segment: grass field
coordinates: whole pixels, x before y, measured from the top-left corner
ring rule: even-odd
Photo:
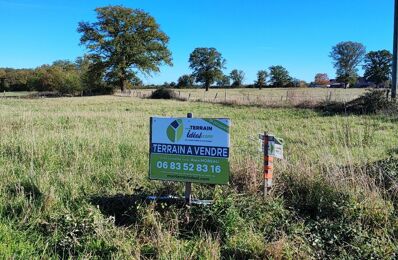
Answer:
[[[129,259],[146,258],[169,259],[208,259],[227,258],[244,259],[285,258],[289,259],[306,258],[393,258],[398,256],[397,185],[398,126],[397,119],[390,116],[325,116],[309,109],[244,107],[196,102],[163,101],[112,96],[46,99],[0,99],[0,232],[0,258],[106,258]],[[205,199],[214,199],[214,204],[208,207],[154,204],[143,201],[142,196],[165,194],[183,195],[183,184],[148,181],[148,152],[149,116],[184,116],[191,111],[195,117],[228,117],[232,119],[231,138],[231,182],[230,186],[193,185],[193,196]],[[257,134],[267,130],[285,139],[286,160],[275,162],[275,184],[272,195],[264,201],[261,197],[261,155],[258,151]]]
[[[348,102],[366,92],[366,89],[343,89],[333,88],[329,89],[325,88],[265,88],[261,90],[250,88],[238,88],[222,89],[212,88],[207,92],[202,89],[174,89],[178,96],[185,99],[193,101],[203,101],[217,103],[228,103],[256,105],[274,105],[278,106],[283,105],[295,105],[303,103],[307,103],[316,104],[320,102],[327,101]],[[153,90],[149,89],[143,89],[141,90],[132,90],[126,94],[136,97],[149,96]]]
[[[18,91],[16,92],[0,92],[0,98],[9,98],[13,97],[17,98],[20,97],[24,97],[38,93],[34,91]]]

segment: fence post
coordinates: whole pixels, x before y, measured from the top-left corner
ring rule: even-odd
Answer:
[[[186,182],[185,185],[185,201],[187,204],[191,204],[192,198],[191,194],[192,188],[192,183],[190,182]],[[192,113],[188,113],[187,116],[187,118],[192,118]]]
[[[270,142],[273,141],[273,136],[268,134],[266,131],[264,134],[264,141],[263,139],[264,145],[264,169],[263,173],[264,177],[263,181],[264,189],[264,199],[268,195],[272,185],[273,171],[273,159],[272,155],[269,154]]]

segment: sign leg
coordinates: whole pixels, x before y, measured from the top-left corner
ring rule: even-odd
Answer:
[[[186,182],[185,185],[185,200],[187,204],[191,204],[191,199],[192,183],[190,182]],[[187,118],[191,118],[193,117],[192,113],[187,113]]]
[[[264,133],[264,141],[263,139],[264,145],[264,155],[263,182],[263,186],[264,190],[263,191],[264,198],[266,198],[272,186],[273,170],[273,160],[272,151],[270,155],[271,146],[271,142],[274,140],[274,136],[267,134],[269,133]]]
[[[192,200],[191,202],[192,195],[191,197],[192,186],[192,183],[190,182],[186,182],[185,185],[185,200],[187,204],[191,204]]]

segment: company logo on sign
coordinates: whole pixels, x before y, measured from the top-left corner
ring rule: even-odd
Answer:
[[[193,125],[191,125],[189,129],[188,127],[188,133],[187,131],[186,137],[192,139],[210,139],[214,137],[214,136],[210,134],[206,134],[206,132],[211,132],[213,131],[213,127],[211,126]]]
[[[183,134],[183,125],[182,120],[179,119],[172,122],[167,129],[167,136],[170,141],[174,143],[179,141],[182,138]]]

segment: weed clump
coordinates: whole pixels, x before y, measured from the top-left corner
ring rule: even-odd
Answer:
[[[30,181],[22,181],[13,185],[9,185],[8,189],[8,193],[12,196],[14,197],[20,194],[27,198],[25,199],[32,200],[41,200],[43,195],[42,193],[36,184]]]
[[[364,114],[394,114],[398,113],[398,105],[395,101],[389,100],[385,91],[376,90],[372,90],[359,97],[358,98],[346,103],[344,102],[329,102],[323,103],[317,108],[327,114],[355,114],[359,115]]]
[[[235,188],[238,192],[242,193],[243,192],[251,194],[257,194],[260,189],[262,183],[262,179],[260,178],[261,174],[260,174],[258,166],[255,160],[251,159],[245,159],[244,163],[236,165],[236,169],[233,169],[234,174],[231,177],[231,183]]]
[[[365,171],[369,176],[375,180],[375,184],[379,187],[384,194],[389,199],[397,205],[398,205],[397,198],[398,200],[398,159],[394,157],[391,157],[386,159],[377,161],[371,164],[365,165]]]
[[[347,187],[342,187],[341,182],[338,186],[335,179],[328,180],[320,175],[298,176],[287,174],[282,176],[279,181],[283,183],[284,190],[279,190],[286,206],[291,212],[302,224],[302,230],[296,227],[294,232],[311,248],[310,255],[317,259],[334,258],[373,258],[385,259],[395,255],[394,250],[396,250],[395,242],[391,240],[396,229],[395,213],[392,204],[368,190],[364,196],[365,186],[362,192],[357,192]]]

